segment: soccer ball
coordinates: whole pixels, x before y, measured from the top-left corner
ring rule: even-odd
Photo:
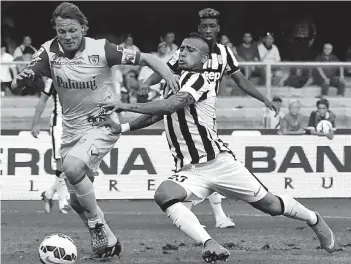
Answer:
[[[330,132],[332,129],[333,128],[331,122],[327,120],[322,120],[317,124],[316,129],[318,132],[322,132],[326,134]]]
[[[41,263],[46,264],[71,264],[75,262],[77,258],[77,249],[73,241],[70,237],[63,234],[58,233],[46,237],[42,242],[39,247],[39,255]]]

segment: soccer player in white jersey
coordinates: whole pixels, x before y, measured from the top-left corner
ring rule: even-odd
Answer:
[[[220,12],[210,8],[206,8],[199,11],[199,19],[198,31],[202,38],[206,40],[211,48],[209,60],[203,65],[204,74],[208,77],[217,94],[224,73],[230,75],[240,88],[249,95],[265,103],[271,109],[270,101],[261,95],[257,90],[241,73],[238,67],[238,63],[230,48],[216,42],[220,31],[219,18],[220,20]],[[208,198],[214,213],[216,222],[216,227],[221,228],[229,228],[235,226],[233,220],[226,216],[223,210],[221,197],[218,193],[214,193]],[[174,73],[180,74],[179,63],[179,57],[180,51],[177,50],[167,64]],[[149,89],[150,85],[158,84],[162,79],[158,74],[154,73],[142,85],[143,89]],[[192,206],[192,204],[188,202],[187,206]]]
[[[175,90],[178,85],[177,78],[156,56],[122,48],[103,39],[96,40],[85,36],[88,29],[88,20],[76,5],[64,1],[54,10],[51,21],[57,35],[55,38],[44,43],[34,58],[22,72],[16,76],[12,83],[12,89],[18,93],[35,78],[44,76],[52,79],[62,107],[63,121],[63,133],[60,153],[62,158],[63,171],[76,195],[71,198],[71,206],[79,215],[88,227],[91,235],[92,250],[102,257],[117,255],[121,252],[121,245],[106,223],[103,213],[97,204],[93,183],[93,176],[103,157],[113,148],[119,137],[112,134],[109,129],[93,127],[94,116],[102,110],[97,107],[97,102],[115,98],[117,93],[113,88],[111,67],[118,64],[139,65],[146,65],[161,75]],[[118,118],[114,113],[111,117],[118,123]]]
[[[42,115],[44,111],[49,98],[52,98],[53,102],[53,107],[50,120],[50,133],[52,145],[52,159],[55,165],[55,173],[56,175],[54,184],[52,185],[42,193],[42,198],[44,201],[44,208],[47,213],[50,213],[52,206],[52,198],[57,191],[59,202],[59,209],[62,214],[67,214],[69,209],[68,201],[67,200],[69,196],[63,173],[62,172],[62,163],[59,151],[60,151],[62,131],[62,108],[59,102],[58,96],[53,86],[51,79],[44,77],[43,78],[45,85],[44,89],[41,93],[40,98],[36,106],[35,113],[32,122],[32,126],[31,133],[33,137],[38,138],[40,131],[40,120]]]
[[[200,202],[216,191],[224,196],[245,201],[263,212],[274,216],[281,215],[306,222],[316,234],[323,248],[329,252],[335,251],[336,244],[334,234],[319,214],[308,209],[291,197],[286,195],[277,196],[271,193],[234,155],[231,151],[219,138],[216,129],[216,92],[207,75],[203,74],[201,68],[208,58],[209,46],[202,38],[192,35],[184,40],[180,48],[179,66],[182,70],[180,81],[180,90],[175,94],[171,94],[167,99],[146,103],[124,104],[117,101],[103,104],[107,110],[136,112],[145,114],[130,123],[119,125],[108,117],[104,117],[102,122],[97,126],[108,126],[116,133],[143,128],[164,118],[167,139],[172,154],[176,162],[178,171],[158,186],[154,196],[156,202],[172,221],[175,226],[197,242],[204,245],[202,256],[206,262],[213,263],[220,259],[224,261],[230,256],[229,251],[213,240],[200,223],[197,218],[182,202],[187,201]]]

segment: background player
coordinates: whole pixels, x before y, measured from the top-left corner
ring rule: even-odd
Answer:
[[[50,123],[50,134],[52,142],[52,158],[55,164],[55,183],[42,193],[42,197],[44,201],[44,207],[46,212],[50,213],[52,206],[52,199],[55,193],[57,192],[59,200],[59,209],[62,214],[67,214],[69,207],[67,199],[69,199],[69,195],[62,170],[62,163],[59,151],[61,146],[62,126],[62,110],[61,106],[59,102],[58,96],[52,84],[52,80],[43,76],[43,80],[45,84],[45,87],[40,96],[39,102],[36,106],[35,113],[32,122],[32,126],[31,133],[33,137],[38,138],[40,131],[40,120],[42,115],[44,111],[49,98],[51,97],[53,101],[53,109],[51,114]]]
[[[183,70],[180,79],[180,90],[166,99],[148,103],[124,104],[117,101],[105,104],[106,109],[112,109],[116,111],[126,111],[146,114],[131,123],[120,126],[107,117],[99,126],[110,125],[115,134],[122,131],[139,129],[156,122],[164,115],[164,120],[167,140],[179,171],[160,184],[155,193],[155,201],[171,220],[173,224],[194,240],[204,245],[202,256],[206,262],[213,263],[220,259],[224,261],[230,256],[229,251],[213,240],[194,215],[182,202],[189,201],[200,202],[216,191],[228,197],[245,201],[263,212],[273,216],[282,215],[294,219],[304,221],[311,227],[316,234],[323,248],[331,253],[336,250],[335,236],[319,214],[308,209],[291,197],[284,195],[277,196],[272,194],[234,155],[219,138],[217,134],[215,121],[216,113],[216,92],[205,74],[199,72],[208,57],[209,47],[203,39],[192,36],[184,40],[180,48],[179,68]]]
[[[72,208],[76,211],[88,227],[92,238],[91,242],[93,250],[102,257],[117,255],[121,252],[121,245],[104,220],[104,214],[98,206],[92,182],[94,174],[104,156],[113,148],[119,137],[112,134],[109,129],[92,127],[94,116],[102,110],[96,107],[98,102],[116,98],[116,91],[113,89],[111,67],[120,64],[137,65],[146,65],[162,76],[170,86],[177,90],[177,78],[173,75],[165,64],[152,55],[122,48],[110,43],[104,39],[97,40],[86,37],[88,26],[88,20],[76,5],[64,1],[54,10],[51,21],[57,35],[55,38],[44,43],[34,58],[28,65],[12,82],[12,88],[15,92],[19,92],[36,78],[45,76],[52,79],[62,107],[63,117],[63,131],[61,149],[63,171],[75,193],[70,199]],[[111,115],[114,121],[119,122],[116,115]]]
[[[239,70],[237,61],[231,50],[227,47],[217,42],[218,35],[220,31],[219,18],[220,20],[220,12],[210,8],[199,10],[199,20],[198,31],[201,36],[210,46],[210,56],[208,61],[203,66],[204,72],[214,88],[217,94],[224,73],[230,75],[240,88],[247,94],[261,101],[270,109],[274,108],[268,99],[263,96],[245,77]],[[223,210],[221,202],[221,197],[217,192],[208,197],[215,216],[216,222],[216,227],[221,228],[234,227],[235,225],[232,219],[227,217]],[[177,50],[176,52],[167,64],[173,72],[179,75],[181,71],[179,67],[179,58],[180,50]],[[150,86],[159,83],[162,79],[156,72],[143,83],[143,89],[148,90]]]

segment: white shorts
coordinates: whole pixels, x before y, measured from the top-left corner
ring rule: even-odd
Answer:
[[[223,152],[218,154],[214,160],[204,163],[193,165],[187,165],[182,168],[183,169],[167,179],[172,180],[183,187],[187,192],[187,196],[186,201],[191,201],[195,204],[201,202],[214,192],[216,192],[228,198],[233,199],[242,200],[250,203],[259,201],[267,195],[268,190],[244,165],[243,163],[235,159],[233,155],[227,152]]]

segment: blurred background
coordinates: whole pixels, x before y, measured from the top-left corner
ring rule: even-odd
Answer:
[[[264,134],[279,134],[281,121],[290,111],[289,107],[297,103],[303,126],[307,127],[310,114],[316,109],[316,101],[321,98],[325,98],[329,101],[330,109],[336,116],[337,133],[347,134],[351,123],[351,38],[347,30],[351,24],[349,12],[351,6],[349,2],[189,2],[85,2],[79,1],[78,5],[89,20],[89,28],[88,36],[96,38],[105,38],[114,43],[130,48],[153,53],[166,62],[181,43],[182,39],[196,29],[199,21],[197,13],[201,8],[210,7],[221,12],[221,31],[218,41],[232,49],[238,60],[243,73],[256,85],[261,92],[267,94],[281,109],[278,117],[274,117],[261,103],[245,95],[227,75],[222,80],[217,107],[220,134],[229,134],[238,129],[257,130]],[[23,69],[21,62],[29,61],[40,45],[56,35],[50,23],[50,17],[58,2],[26,2],[1,2],[1,24],[2,62],[10,63],[14,61],[18,64],[1,64],[1,76],[2,116],[1,127],[3,136],[16,133],[21,130],[30,130],[32,115],[43,83],[36,84],[19,97],[13,96],[8,86],[14,75]],[[146,98],[141,96],[138,92],[141,81],[151,75],[150,68],[124,67],[114,67],[114,84],[123,101],[136,101],[141,102],[159,99],[159,87],[154,87]],[[274,48],[277,52],[267,60],[260,50],[262,45]],[[42,128],[48,128],[51,104],[49,103],[42,119]],[[329,81],[325,84],[320,75],[320,62],[335,63],[321,68]],[[157,124],[150,128],[155,132],[162,129],[162,124]],[[314,62],[310,64],[289,65],[288,62]],[[122,118],[129,119],[135,118],[135,114],[125,114]],[[350,64],[338,64],[341,60]],[[275,66],[279,61],[284,64]],[[266,65],[274,63],[267,69]]]

